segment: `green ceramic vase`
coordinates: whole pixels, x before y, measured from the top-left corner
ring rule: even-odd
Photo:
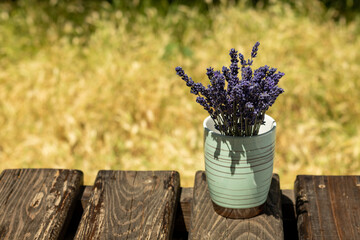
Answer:
[[[265,203],[269,191],[272,178],[275,144],[276,122],[269,116],[265,114],[265,124],[261,126],[260,130],[258,135],[249,137],[237,137],[222,135],[215,129],[213,120],[209,117],[204,120],[204,144],[205,166],[206,177],[211,198],[216,205],[226,208],[235,209],[244,209],[257,207]]]

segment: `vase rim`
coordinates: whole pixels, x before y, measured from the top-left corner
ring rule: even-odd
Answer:
[[[276,121],[270,116],[266,114],[265,115],[265,122],[269,121],[269,125],[270,123],[271,125],[270,129],[260,134],[252,136],[233,136],[221,134],[218,130],[212,130],[209,126],[208,128],[208,124],[210,124],[214,125],[214,122],[210,115],[204,119],[203,124],[204,129],[208,130],[210,133],[216,136],[226,137],[231,138],[255,138],[263,136],[275,131],[276,127]]]

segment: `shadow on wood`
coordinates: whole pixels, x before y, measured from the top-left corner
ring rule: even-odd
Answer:
[[[206,176],[204,171],[198,171],[196,174],[194,187],[192,207],[191,226],[189,239],[248,239],[248,237],[257,237],[261,239],[284,239],[281,203],[281,195],[278,175],[273,175],[271,187],[264,211],[264,213],[250,219],[231,219],[220,216],[215,211],[212,204],[208,190],[206,180]]]

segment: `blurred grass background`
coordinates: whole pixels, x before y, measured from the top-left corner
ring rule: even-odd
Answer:
[[[268,113],[276,119],[278,123],[275,170],[280,176],[282,188],[292,188],[296,174],[360,174],[360,96],[359,92],[360,60],[360,20],[357,16],[360,6],[354,1],[271,1],[207,1],[201,2],[160,0],[134,1],[49,1],[1,1],[0,9],[0,171],[7,168],[76,168],[85,172],[85,184],[92,184],[99,169],[148,170],[161,170],[172,169],[181,172],[182,186],[192,186],[195,172],[204,168],[203,157],[203,135],[202,122],[207,113],[197,104],[182,80],[176,76],[174,68],[179,65],[196,81],[206,82],[206,68],[211,66],[217,69],[230,64],[228,50],[234,47],[248,57],[255,41],[262,43],[254,66],[270,65],[287,74],[279,84],[286,91]]]

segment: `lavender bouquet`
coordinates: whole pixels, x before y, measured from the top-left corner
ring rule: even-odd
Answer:
[[[191,93],[197,95],[196,102],[200,104],[209,113],[215,124],[215,128],[222,134],[232,136],[253,136],[258,134],[260,127],[264,122],[265,113],[274,103],[277,98],[284,90],[277,86],[280,79],[285,73],[277,72],[277,68],[271,68],[266,65],[259,68],[253,71],[251,67],[253,63],[253,59],[257,56],[258,48],[260,43],[256,42],[251,53],[251,58],[246,61],[243,55],[234,49],[230,49],[231,64],[228,68],[224,66],[221,71],[215,71],[210,66],[206,73],[211,83],[206,88],[200,83],[196,83],[185,74],[184,70],[180,67],[176,67],[177,74],[185,81],[187,86],[191,88]],[[240,62],[241,68],[241,80],[239,74],[240,68],[238,64]]]

